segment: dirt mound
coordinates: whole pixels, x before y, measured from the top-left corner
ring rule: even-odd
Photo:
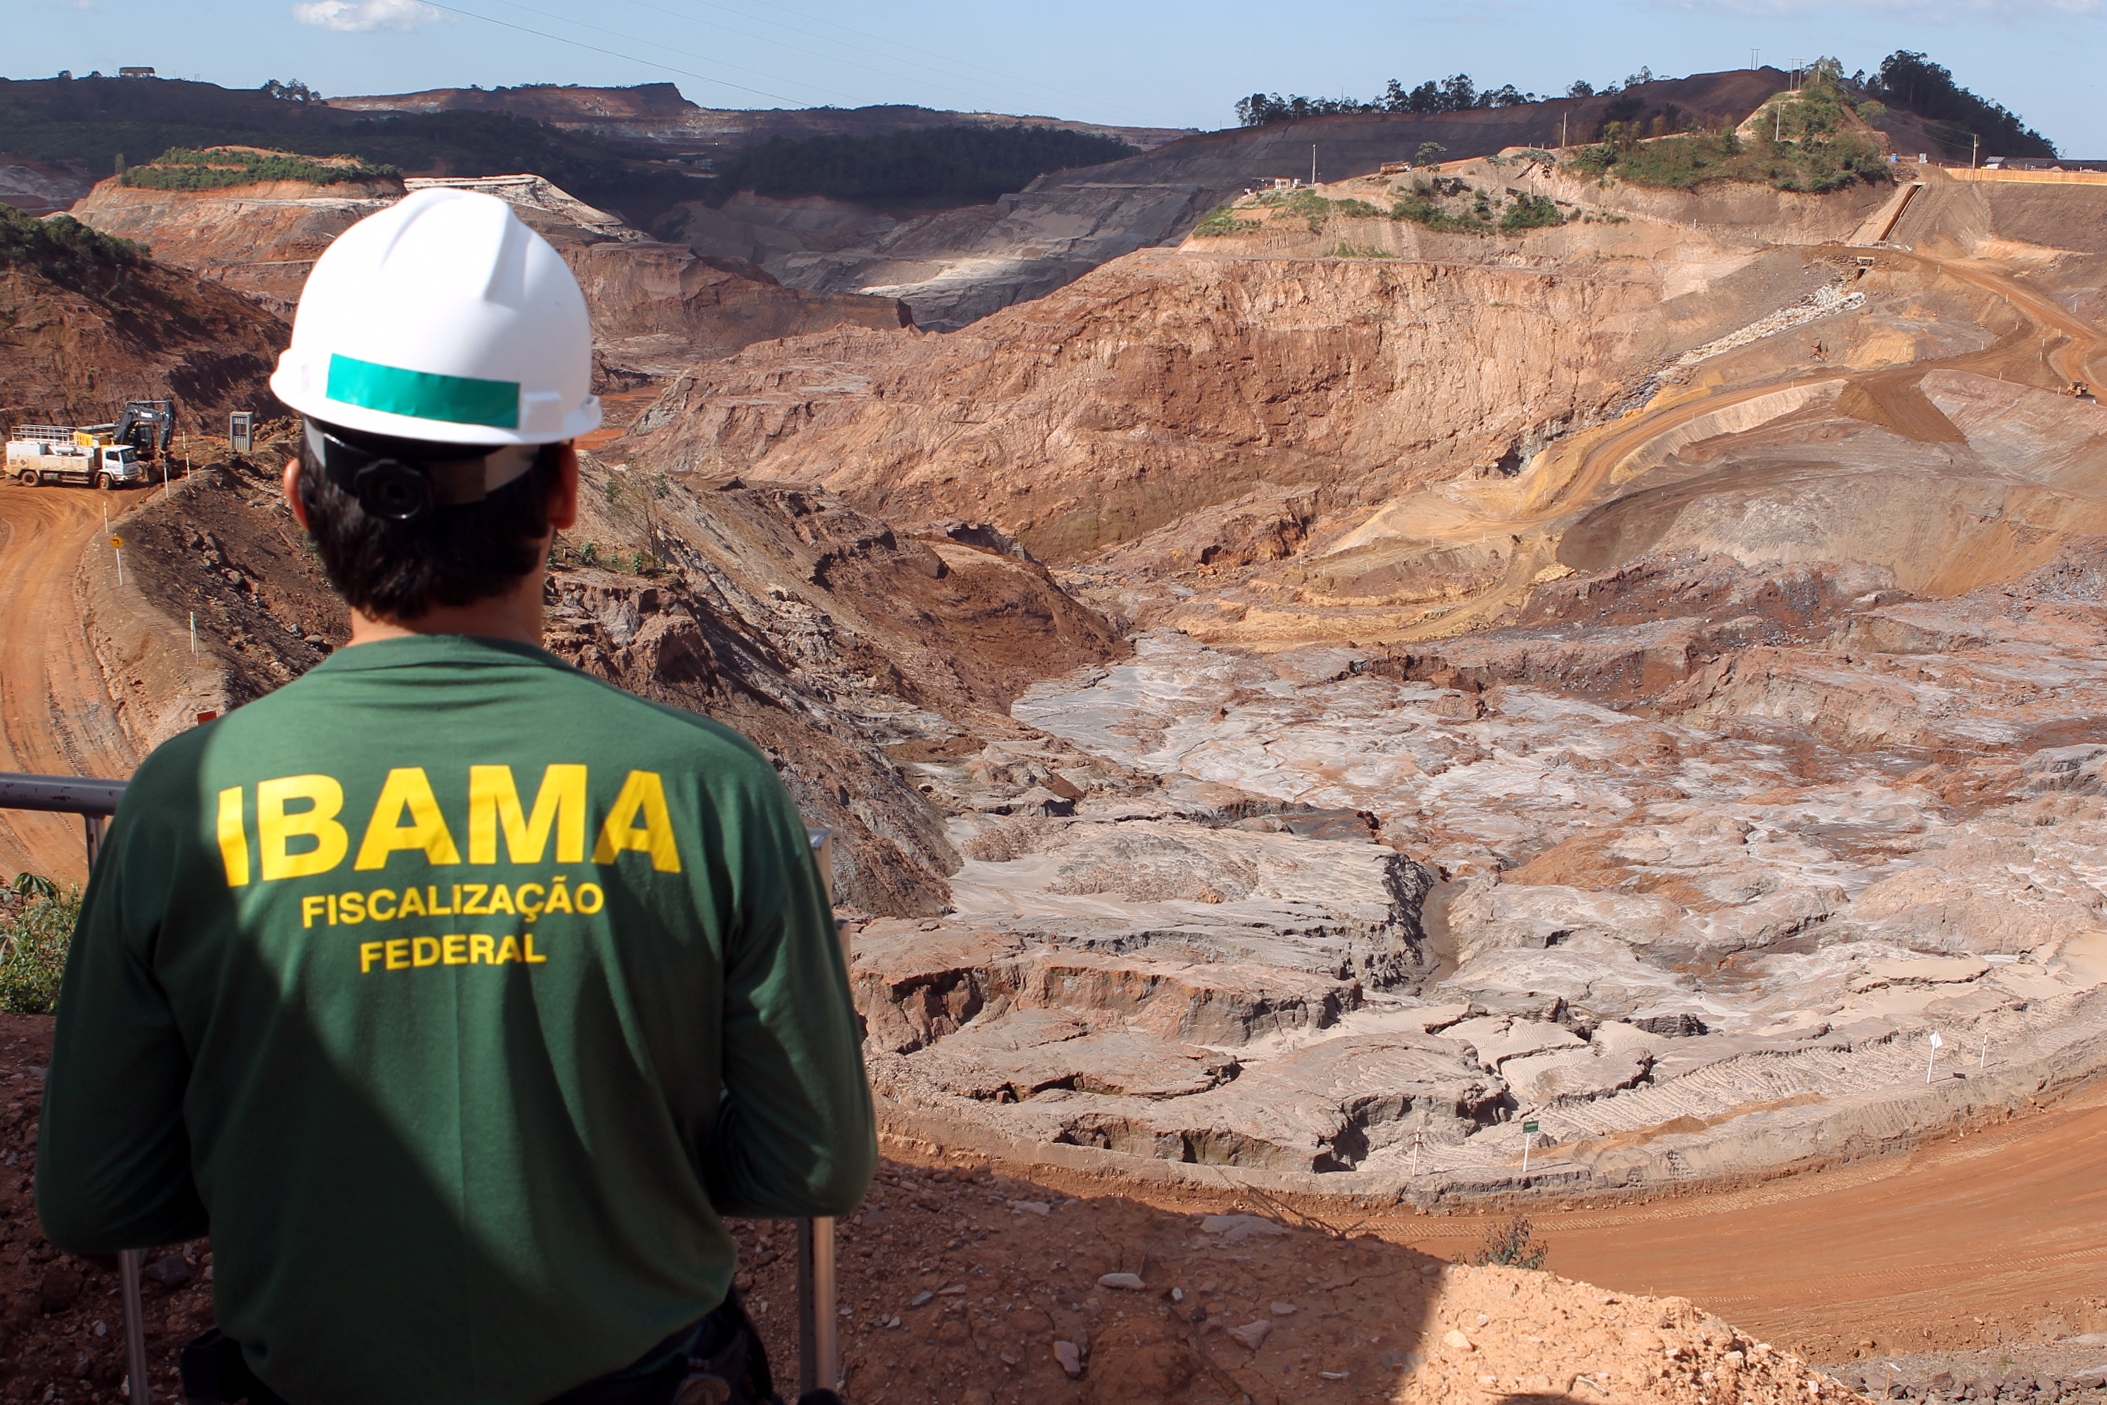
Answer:
[[[253,409],[268,415],[277,405],[264,384],[289,334],[285,324],[254,304],[62,217],[48,223],[0,210],[0,422],[108,422],[127,397],[173,393],[188,424],[207,424],[229,409]]]

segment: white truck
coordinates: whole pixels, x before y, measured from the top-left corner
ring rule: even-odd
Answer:
[[[18,425],[10,435],[6,450],[6,472],[24,485],[65,484],[113,489],[150,482],[146,460],[167,453],[174,430],[174,400],[130,400],[116,423],[86,426]]]
[[[6,447],[6,471],[24,485],[65,484],[113,489],[145,483],[149,477],[134,445],[103,443],[101,435],[69,426],[24,425],[16,427]]]

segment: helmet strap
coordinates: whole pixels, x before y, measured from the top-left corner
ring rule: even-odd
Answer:
[[[437,507],[459,506],[485,500],[489,494],[523,476],[534,465],[542,445],[453,446],[430,445],[431,453],[398,454],[353,443],[311,418],[304,421],[307,450],[329,480],[356,498],[367,515],[401,523],[419,521]]]

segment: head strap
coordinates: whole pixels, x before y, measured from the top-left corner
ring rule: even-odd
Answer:
[[[305,440],[309,453],[329,480],[355,497],[368,515],[402,523],[418,521],[436,507],[458,506],[484,500],[489,494],[521,477],[533,467],[542,445],[458,446],[431,444],[427,453],[408,454],[355,444],[313,419],[305,420]]]

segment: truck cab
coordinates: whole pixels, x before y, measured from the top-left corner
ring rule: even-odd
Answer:
[[[6,472],[24,486],[57,485],[91,486],[110,490],[146,483],[149,475],[134,445],[105,443],[94,434],[53,426],[26,426],[19,428],[6,446]]]

